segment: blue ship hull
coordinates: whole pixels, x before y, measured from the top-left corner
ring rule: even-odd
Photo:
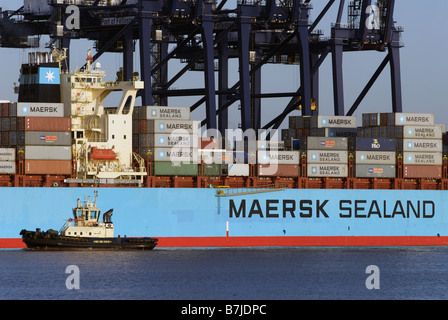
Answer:
[[[293,189],[251,193],[239,192],[232,193],[231,189],[221,196],[218,189],[168,188],[99,188],[98,207],[104,211],[114,208],[115,235],[123,237],[153,237],[159,239],[158,247],[268,246],[313,246],[414,245],[448,245],[448,198],[445,191],[423,190],[381,190]],[[25,247],[19,234],[22,229],[58,229],[70,217],[72,205],[85,194],[93,196],[93,188],[2,188],[0,195],[1,210],[0,217],[0,247]]]

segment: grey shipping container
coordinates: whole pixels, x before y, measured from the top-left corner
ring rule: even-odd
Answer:
[[[15,162],[13,161],[0,161],[0,174],[15,174]]]
[[[406,164],[413,165],[411,164],[420,165],[442,165],[442,152],[404,152],[403,155],[403,164],[408,165]]]
[[[25,134],[25,145],[45,145],[66,146],[71,146],[71,132],[57,132],[35,131],[26,131]]]
[[[28,160],[72,160],[72,155],[71,146],[25,146],[25,159]]]
[[[70,109],[65,112],[63,103],[47,103],[25,102],[17,102],[17,116],[22,117],[66,117],[70,116]]]
[[[394,178],[396,175],[396,169],[395,165],[368,164],[357,164],[355,167],[355,176],[358,178],[371,178],[375,177],[380,178]]]
[[[403,151],[427,152],[443,152],[442,141],[440,138],[439,140],[435,139],[403,139]]]
[[[392,165],[396,164],[396,153],[393,151],[356,151],[356,163],[359,164],[392,164]]]
[[[338,164],[348,163],[348,151],[334,150],[331,151],[327,150],[308,150],[307,153],[307,162],[310,163],[340,163]]]
[[[342,137],[313,137],[309,136],[311,137],[307,137],[307,146],[306,144],[307,149],[311,150],[315,149],[320,150],[325,150],[329,149],[336,150],[347,150],[348,148],[348,138]]]
[[[284,141],[272,140],[258,140],[257,143],[257,149],[260,150],[284,150],[285,144],[284,146]]]
[[[348,175],[348,165],[346,164],[308,164],[307,167],[307,173],[308,177],[347,177]]]
[[[373,150],[382,151],[395,151],[396,144],[395,139],[372,138],[371,138],[357,138],[356,141],[356,150],[367,151],[375,151]]]
[[[233,163],[227,165],[227,175],[230,176],[249,176],[249,164],[239,163]]]
[[[15,148],[0,148],[0,161],[15,161],[15,155],[16,151]]]
[[[162,119],[183,120],[190,120],[190,107],[182,107],[160,106],[138,106],[138,115],[139,119]]]

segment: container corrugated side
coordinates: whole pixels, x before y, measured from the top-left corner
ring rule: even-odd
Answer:
[[[202,174],[206,176],[221,176],[221,164],[211,163],[213,164],[202,164],[200,168],[201,171],[202,169]]]
[[[154,174],[157,176],[198,176],[198,164],[190,164],[182,163],[176,164],[169,162],[164,161],[162,162],[154,162],[153,164]]]
[[[437,179],[442,177],[442,166],[434,165],[404,165],[403,168],[403,177],[406,178],[432,178]]]
[[[63,103],[52,103],[30,102],[17,102],[17,116],[22,117],[65,117],[70,115],[70,112],[65,112]]]
[[[268,151],[264,151],[260,150],[261,151],[257,151],[257,162],[260,164],[298,164],[300,159],[300,153],[297,151],[271,151],[273,150]]]
[[[25,159],[28,160],[72,160],[72,155],[71,146],[25,146]]]
[[[233,163],[227,165],[227,175],[230,176],[249,176],[249,164],[239,163]]]
[[[52,118],[48,117],[18,117],[18,123],[17,125],[19,130],[32,131],[58,131],[63,132],[71,130],[71,118],[67,117],[56,117]]]
[[[318,115],[320,116],[311,116],[311,127],[314,128],[356,128],[357,126],[356,116],[324,116]]]
[[[195,120],[147,120],[146,127],[146,133],[166,133],[171,134],[169,133],[184,134],[194,134],[198,135],[199,126],[199,122]],[[138,132],[142,133],[141,131]]]
[[[434,114],[430,113],[395,113],[394,115],[395,121],[395,125],[399,126],[402,125],[434,125]]]
[[[231,151],[222,150],[216,149],[198,149],[198,161],[201,161],[206,164],[213,164],[211,163],[220,164],[229,164],[233,163],[234,159],[234,153]]]
[[[307,173],[308,177],[347,177],[348,175],[348,165],[346,164],[308,164],[307,167]]]
[[[190,107],[183,107],[161,106],[138,106],[138,115],[139,119],[161,119],[182,120],[190,120]]]
[[[25,145],[45,145],[66,146],[71,146],[71,132],[62,132],[32,131],[25,131]]]
[[[396,153],[393,151],[356,151],[356,157],[355,159],[357,164],[392,164],[392,165],[396,164]]]
[[[16,172],[15,162],[13,161],[0,161],[0,174],[15,174]]]
[[[404,152],[403,155],[403,164],[408,165],[442,165],[442,159],[443,161],[442,152]]]
[[[15,161],[15,156],[16,152],[15,148],[0,148],[0,161]]]
[[[174,147],[176,148],[154,148],[153,155],[153,160],[160,162],[173,162],[178,163],[176,162],[191,163],[198,163],[198,158],[197,149],[187,148],[180,148]]]
[[[327,150],[307,150],[307,162],[310,163],[337,163],[341,164],[344,163],[348,163],[348,151],[334,150],[331,151]]]
[[[297,164],[293,165],[293,164],[270,164],[266,165],[258,165],[258,175],[261,176],[266,176],[287,177],[299,177],[300,175],[300,166]]]
[[[355,167],[355,176],[359,178],[371,178],[375,177],[380,178],[394,178],[396,175],[396,169],[395,165],[368,164],[357,164]]]
[[[65,160],[25,160],[25,173],[28,174],[72,174],[72,162]]]
[[[396,146],[396,142],[395,139],[373,138],[357,138],[356,141],[356,150],[367,151],[395,151]]]
[[[307,141],[306,148],[311,150],[315,149],[320,150],[325,150],[329,149],[336,150],[347,150],[348,148],[348,138],[342,137],[315,137],[309,136],[308,138],[307,136]]]
[[[441,139],[442,137],[442,126],[440,125],[435,125],[431,126],[403,126],[403,133],[402,137],[404,138],[419,139]]]
[[[442,152],[443,150],[443,144],[441,139],[437,140],[438,139],[403,139],[403,151],[427,152]]]

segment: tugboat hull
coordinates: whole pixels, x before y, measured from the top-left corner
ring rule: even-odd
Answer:
[[[121,237],[107,238],[79,237],[69,236],[62,236],[50,231],[44,232],[24,230],[20,232],[23,241],[29,249],[40,250],[152,250],[157,245],[158,239],[146,237],[142,238],[119,238]]]

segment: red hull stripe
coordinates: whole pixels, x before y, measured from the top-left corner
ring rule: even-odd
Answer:
[[[158,237],[159,241],[157,246],[158,248],[165,247],[259,247],[264,246],[268,247],[275,246],[441,246],[448,245],[448,236],[358,236],[329,236],[313,237],[309,236],[305,237],[295,236],[281,236],[279,237]],[[0,239],[0,248],[24,248],[26,247],[21,238],[14,238],[10,239]]]

